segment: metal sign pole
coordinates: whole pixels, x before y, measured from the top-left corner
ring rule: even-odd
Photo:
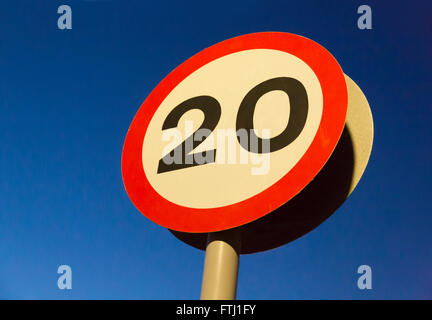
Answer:
[[[241,242],[241,231],[237,229],[232,229],[224,231],[209,233],[208,238],[204,266],[201,294],[201,300],[234,300],[236,297],[237,282]]]

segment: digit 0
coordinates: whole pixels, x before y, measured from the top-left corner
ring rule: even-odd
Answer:
[[[262,146],[267,142],[255,135],[253,121],[254,113],[258,100],[265,94],[272,91],[279,90],[283,91],[288,95],[290,102],[290,111],[289,120],[287,126],[282,133],[275,137],[268,139],[270,147],[269,152],[277,151],[285,147],[295,140],[299,136],[305,125],[308,111],[308,100],[305,88],[301,82],[293,78],[285,77],[278,77],[262,82],[249,91],[242,101],[237,115],[236,130],[246,129],[248,139],[240,139],[239,135],[237,138],[241,146],[250,152],[259,153],[263,153]],[[257,143],[249,143],[255,139],[259,142]]]

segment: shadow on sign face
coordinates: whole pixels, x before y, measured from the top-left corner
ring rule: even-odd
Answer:
[[[237,228],[242,232],[241,254],[246,254],[269,250],[286,244],[302,236],[316,228],[338,209],[348,197],[353,187],[354,157],[353,141],[349,130],[346,126],[333,153],[323,168],[309,184],[297,195],[281,207],[259,219]],[[205,250],[207,242],[207,233],[187,233],[170,230],[172,234],[180,240],[198,249]]]

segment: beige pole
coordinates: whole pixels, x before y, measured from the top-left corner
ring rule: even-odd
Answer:
[[[241,240],[241,231],[237,228],[224,231],[209,233],[208,238],[204,266],[201,294],[201,300],[234,300],[236,296],[237,281]]]

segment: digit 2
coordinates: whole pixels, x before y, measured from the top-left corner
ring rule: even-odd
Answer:
[[[188,99],[176,106],[168,115],[163,124],[162,130],[164,130],[177,127],[180,119],[182,115],[191,110],[196,109],[201,110],[204,114],[204,120],[200,127],[191,135],[187,138],[182,143],[172,150],[159,161],[157,174],[195,166],[215,162],[216,156],[216,149],[201,152],[201,156],[207,158],[206,163],[199,163],[194,159],[194,154],[190,154],[196,147],[204,141],[206,137],[200,141],[195,141],[193,137],[198,130],[208,130],[208,136],[216,127],[221,115],[221,108],[219,102],[214,98],[210,96],[199,96]],[[170,163],[169,157],[171,153],[175,153],[181,151],[182,159],[181,163]],[[191,148],[187,146],[193,146]]]

